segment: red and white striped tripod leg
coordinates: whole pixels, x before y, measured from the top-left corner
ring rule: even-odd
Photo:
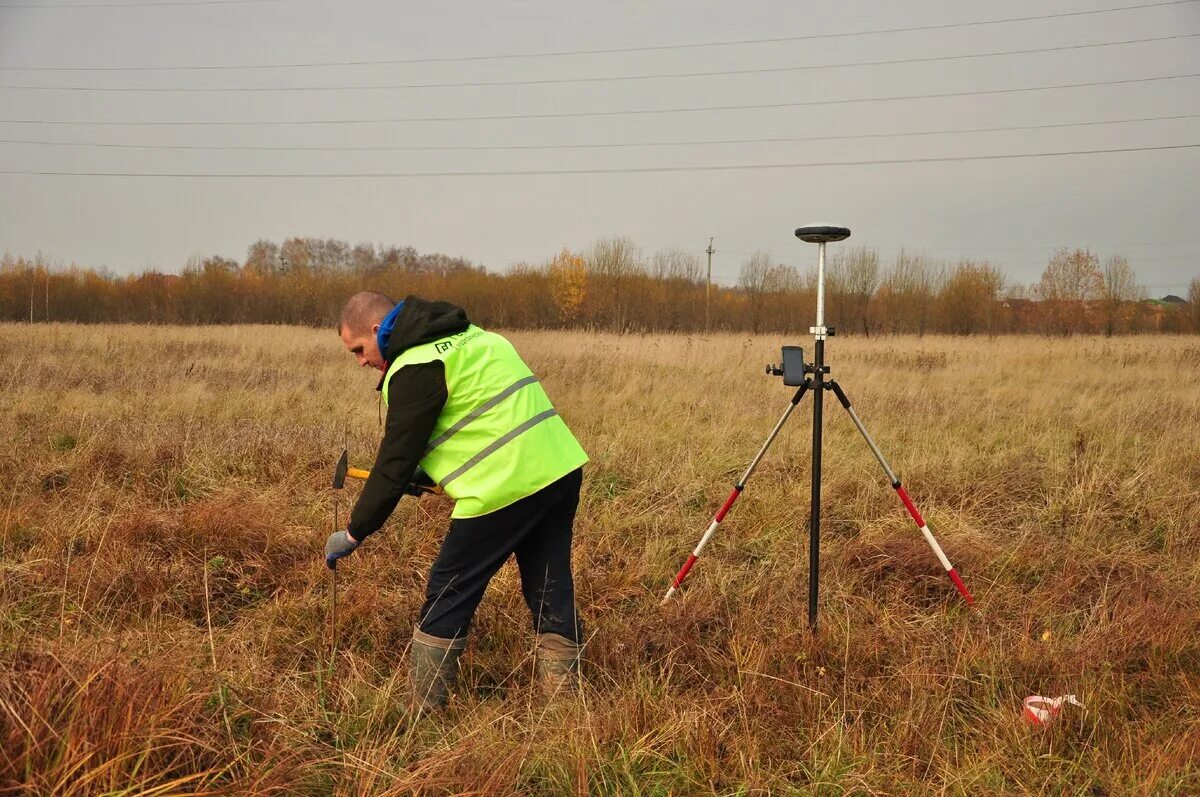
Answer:
[[[904,488],[897,479],[893,484],[894,488],[914,521],[930,546],[956,588],[969,606],[973,606],[974,600],[972,595],[953,566],[935,538]]]
[[[808,389],[810,384],[807,380],[794,395],[788,407],[771,432],[741,478],[735,485],[733,490],[723,505],[714,517],[708,528],[693,551],[677,574],[660,604],[665,605],[676,592],[726,515],[741,493],[768,449],[799,402]]]
[[[665,605],[675,593],[701,554],[708,542],[716,531],[724,517],[741,493],[744,486],[740,485],[735,487],[724,504],[714,517],[710,525],[691,554],[686,560],[660,604]]]
[[[885,472],[886,476],[904,504],[910,516],[916,524],[956,588],[969,606],[973,606],[974,600],[972,595],[935,538],[920,513],[870,435],[840,386],[835,382],[828,383],[842,405],[848,412],[851,418]]]

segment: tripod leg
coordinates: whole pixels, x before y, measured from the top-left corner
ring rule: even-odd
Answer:
[[[864,425],[840,386],[837,382],[828,382],[829,386],[834,392],[842,406],[846,409],[855,425],[867,443],[908,512],[939,560],[958,591],[969,606],[973,606],[974,600],[970,592],[934,537],[918,510]]]
[[[793,397],[788,407],[769,435],[743,475],[736,484],[725,502],[715,515],[708,528],[693,551],[677,574],[660,604],[665,605],[676,592],[726,515],[738,498],[766,452],[810,386],[810,380],[806,380]]]

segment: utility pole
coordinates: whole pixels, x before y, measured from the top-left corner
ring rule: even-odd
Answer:
[[[713,239],[711,236],[707,251],[708,260],[705,299],[705,332],[708,333],[710,329],[710,302],[711,286],[712,256],[714,252],[713,245]]]
[[[29,323],[33,325],[34,319],[34,302],[36,286],[36,272],[31,269],[30,274],[31,281],[30,288],[30,300]]]

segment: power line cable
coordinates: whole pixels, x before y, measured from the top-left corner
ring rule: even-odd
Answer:
[[[681,79],[770,74],[875,66],[884,66],[952,61],[996,57],[1070,51],[1170,41],[1199,37],[1200,32],[1106,42],[952,55],[808,65],[632,75],[487,81],[447,82],[372,85],[359,84],[324,86],[263,86],[205,87],[187,86],[129,87],[68,85],[62,86],[28,85],[0,85],[0,89],[76,92],[130,93],[229,93],[367,91],[580,84],[667,79]]]
[[[809,168],[980,161],[1179,150],[1200,148],[1200,143],[1027,153],[1007,153],[982,155],[819,162],[630,167],[440,172],[369,172],[365,173],[343,172],[313,173],[214,173],[94,172],[45,170],[0,170],[0,174],[46,176],[169,178],[251,178],[255,179],[340,178],[428,178],[579,175],[740,171]]]
[[[458,56],[344,61],[317,61],[276,64],[212,64],[181,66],[139,66],[123,67],[1,66],[0,70],[21,71],[173,71],[244,70],[441,63],[544,58],[586,55],[616,54],[791,42],[953,29],[1086,16],[1191,4],[1200,0],[1165,0],[1161,2],[1087,10],[964,22],[874,29],[846,32],[658,45]]]
[[[244,5],[281,2],[284,0],[183,0],[179,2],[159,1],[152,0],[148,2],[86,3],[26,3],[0,4],[0,10],[11,9],[36,10],[99,8],[117,8],[210,6],[229,5]]]
[[[739,110],[752,110],[865,103],[996,95],[1079,88],[1135,84],[1200,77],[1200,72],[1116,80],[998,89],[862,98],[846,98],[772,103],[619,110],[611,111],[584,111],[468,116],[403,117],[364,119],[322,119],[254,121],[242,120],[167,121],[163,120],[127,121],[100,120],[96,121],[28,119],[0,119],[0,123],[13,124],[54,124],[68,126],[244,126],[321,125],[485,121],[533,119],[602,117]]]
[[[610,142],[568,144],[470,145],[391,145],[335,146],[138,144],[77,141],[59,141],[20,139],[0,139],[0,144],[152,150],[309,152],[461,151],[510,151],[632,148],[647,147],[666,148],[670,147],[804,142],[894,138],[1071,128],[1200,118],[1200,113],[1076,122],[899,132],[739,139],[718,139],[683,141]]]

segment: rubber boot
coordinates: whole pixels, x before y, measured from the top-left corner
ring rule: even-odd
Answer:
[[[410,679],[413,707],[423,711],[433,711],[444,707],[447,702],[448,694],[456,679],[459,659],[467,643],[466,637],[447,639],[433,636],[415,629],[410,652]]]
[[[562,692],[573,692],[578,688],[579,668],[582,655],[582,646],[559,634],[546,633],[538,635],[536,653],[537,673],[542,691],[549,696]]]

